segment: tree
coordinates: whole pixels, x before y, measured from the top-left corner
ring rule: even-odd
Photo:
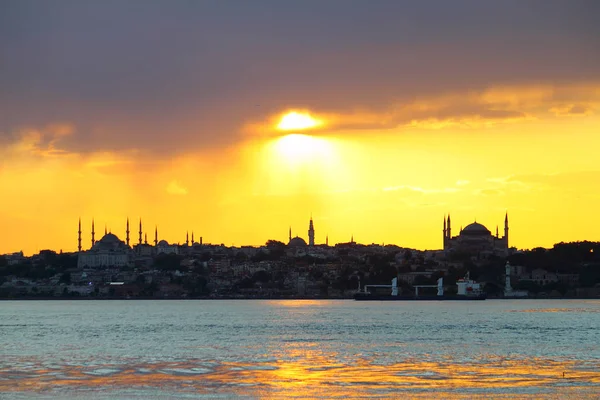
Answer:
[[[271,279],[271,275],[267,272],[263,270],[262,270],[255,272],[252,277],[252,281],[255,282],[261,282],[266,283],[270,281]]]
[[[59,282],[67,284],[70,284],[71,282],[71,274],[67,272],[66,272],[61,275]]]
[[[271,259],[276,260],[280,258],[285,254],[287,246],[282,242],[274,240],[269,240],[266,242],[266,246],[269,251],[271,255]]]

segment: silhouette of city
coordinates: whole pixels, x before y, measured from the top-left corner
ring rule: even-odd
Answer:
[[[559,243],[550,249],[519,250],[508,245],[509,220],[506,212],[502,237],[497,226],[494,234],[482,224],[475,221],[460,229],[458,235],[453,236],[451,215],[445,215],[441,224],[443,236],[440,250],[417,250],[390,244],[359,244],[352,234],[349,241],[330,245],[327,234],[319,243],[315,221],[311,217],[308,222],[307,240],[296,234],[289,226],[287,243],[270,239],[262,246],[242,246],[238,247],[207,243],[192,231],[186,233],[184,243],[171,243],[160,237],[159,227],[155,225],[152,240],[149,244],[142,219],[137,222],[137,238],[132,240],[132,227],[128,217],[124,222],[123,240],[105,226],[102,238],[97,240],[96,223],[91,218],[89,235],[86,239],[80,218],[77,227],[78,252],[68,253],[44,250],[28,258],[21,252],[0,256],[0,298],[160,298],[165,299],[200,298],[350,298],[359,291],[361,285],[387,284],[395,277],[402,292],[409,293],[419,285],[433,285],[440,277],[450,289],[465,274],[481,282],[488,296],[500,298],[517,294],[521,297],[545,298],[549,297],[592,298],[600,295],[600,242]]]

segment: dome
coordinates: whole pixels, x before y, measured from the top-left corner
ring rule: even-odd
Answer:
[[[169,244],[166,240],[162,240],[158,242],[158,246],[169,246]]]
[[[461,236],[462,234],[469,235],[490,235],[491,233],[485,226],[476,222],[475,222],[468,225],[461,231]]]
[[[99,250],[108,250],[112,251],[119,250],[123,250],[128,248],[126,244],[122,241],[115,235],[111,233],[108,233],[95,243],[92,249]]]
[[[115,235],[111,233],[109,233],[105,235],[98,241],[101,243],[108,243],[106,244],[112,243],[116,243],[120,242],[119,238]]]
[[[288,246],[293,247],[302,247],[307,246],[307,244],[304,239],[300,238],[301,237],[296,236],[289,241]]]

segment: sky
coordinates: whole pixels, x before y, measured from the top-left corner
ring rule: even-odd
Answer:
[[[595,0],[509,0],[490,2],[475,0],[327,0],[232,0],[176,1],[0,0],[0,254],[21,250],[30,255],[44,249],[76,251],[78,218],[82,219],[83,249],[90,247],[90,224],[95,219],[97,238],[106,228],[124,240],[127,217],[136,233],[140,218],[151,242],[157,226],[160,239],[184,243],[186,231],[207,243],[260,246],[270,239],[288,241],[288,231],[307,239],[308,220],[313,216],[317,243],[349,242],[391,244],[420,249],[441,249],[444,215],[451,214],[453,234],[476,219],[494,232],[509,212],[510,245],[518,248],[549,247],[560,241],[600,240],[600,31],[596,20],[600,6]]]

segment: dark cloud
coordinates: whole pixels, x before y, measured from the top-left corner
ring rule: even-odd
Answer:
[[[171,153],[177,149],[228,143],[236,138],[241,125],[289,107],[305,107],[340,113],[354,107],[379,108],[427,94],[484,88],[490,85],[541,82],[584,82],[600,78],[599,29],[592,19],[599,9],[595,1],[508,0],[500,2],[427,0],[419,1],[305,0],[291,3],[278,0],[182,1],[124,1],[59,0],[47,2],[25,0],[4,0],[0,6],[0,132],[9,132],[20,126],[38,126],[65,120],[77,126],[77,134],[64,140],[78,150],[134,148],[149,148]]]

